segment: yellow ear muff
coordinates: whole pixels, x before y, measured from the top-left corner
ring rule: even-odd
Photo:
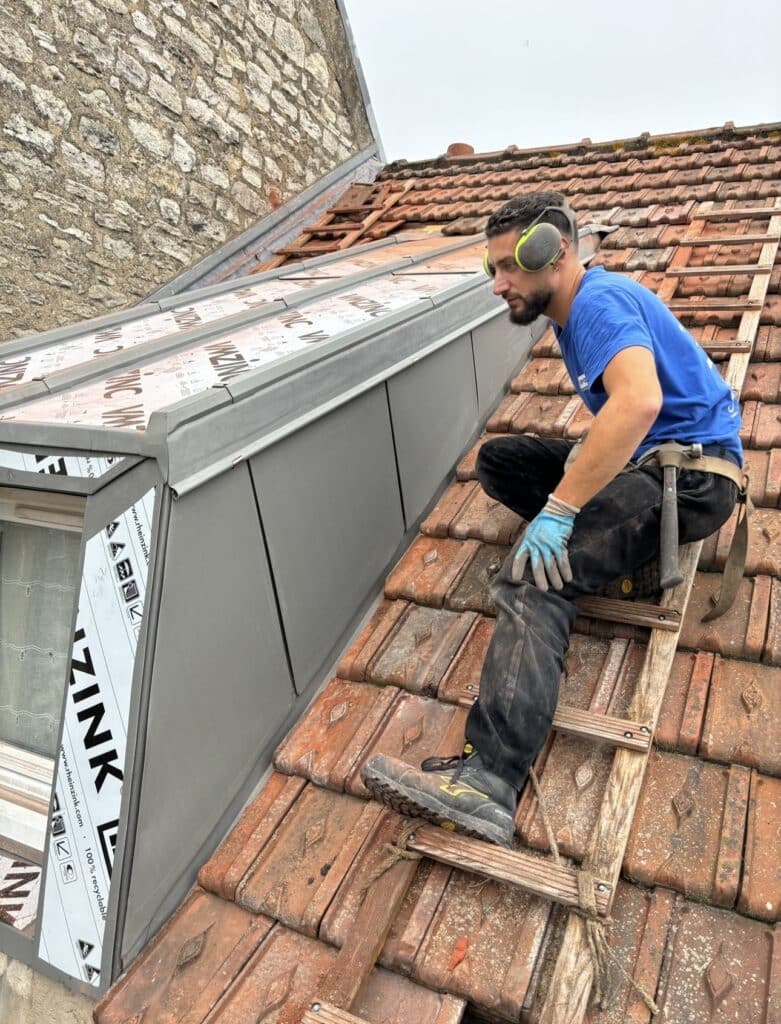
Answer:
[[[534,224],[521,235],[516,244],[514,252],[515,261],[520,268],[527,272],[537,272],[556,262],[560,254],[562,238],[561,233],[553,224],[539,222]]]
[[[483,255],[482,264],[483,270],[486,275],[492,279],[495,275],[495,268],[489,263],[487,249]]]

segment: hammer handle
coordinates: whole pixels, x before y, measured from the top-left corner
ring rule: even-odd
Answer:
[[[660,560],[660,582],[662,589],[668,589],[681,583],[683,579],[678,565],[678,521],[676,471],[676,466],[664,466],[663,471],[663,488],[661,514]]]

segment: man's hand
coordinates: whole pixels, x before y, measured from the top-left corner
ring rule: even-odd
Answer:
[[[561,590],[565,582],[570,582],[573,577],[568,558],[567,544],[572,533],[575,517],[580,510],[550,495],[546,504],[539,514],[528,524],[523,539],[516,552],[510,570],[510,581],[517,583],[521,581],[528,561],[530,560],[534,582],[540,590],[547,591],[550,583],[555,590]]]

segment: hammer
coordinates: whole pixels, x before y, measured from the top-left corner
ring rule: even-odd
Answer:
[[[677,467],[673,465],[663,465],[660,553],[660,584],[662,589],[668,589],[681,583],[683,579],[678,562],[677,476]],[[695,459],[702,458],[702,444],[694,443],[681,453]]]

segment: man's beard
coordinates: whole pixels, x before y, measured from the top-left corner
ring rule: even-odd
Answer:
[[[509,318],[514,324],[523,325],[529,325],[544,313],[552,299],[553,293],[551,289],[539,290],[528,297],[523,297],[524,307],[519,310],[509,309]]]

